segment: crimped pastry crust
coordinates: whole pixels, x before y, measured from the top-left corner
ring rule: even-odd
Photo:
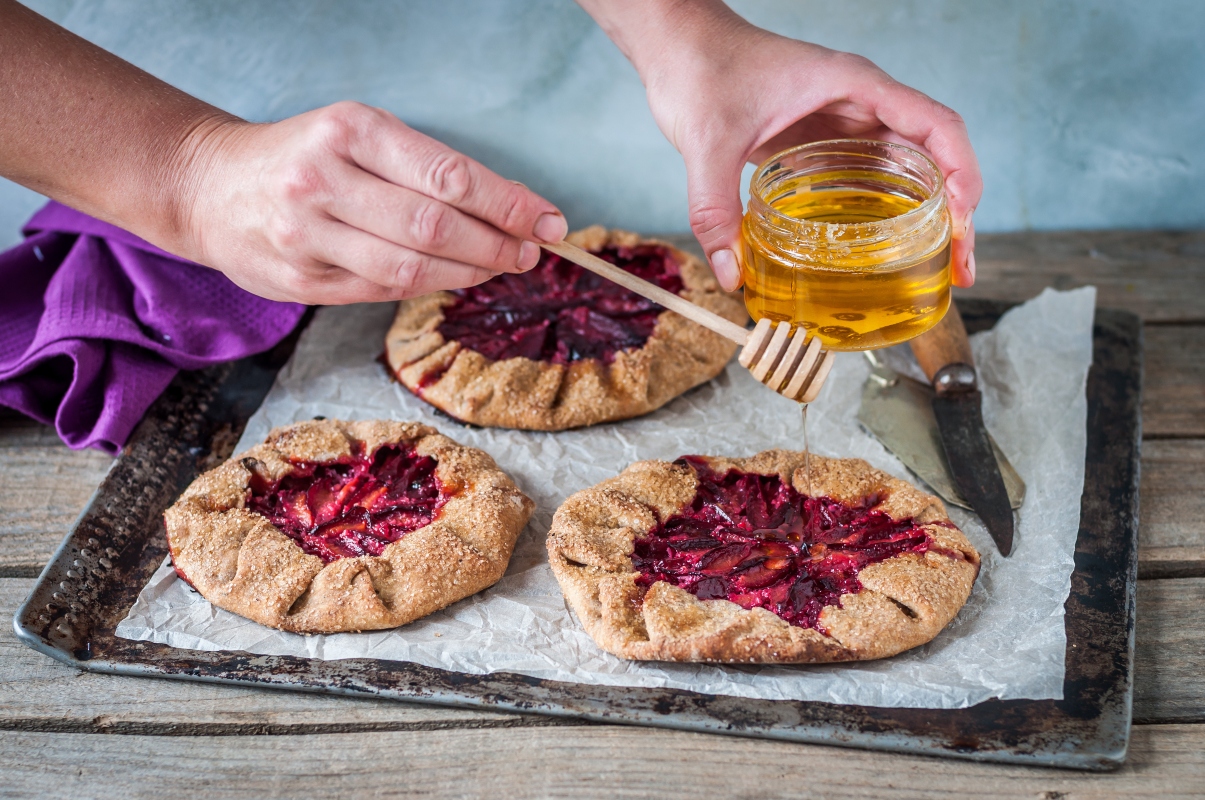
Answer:
[[[168,542],[176,569],[212,604],[265,625],[292,632],[323,633],[391,628],[413,621],[492,585],[503,575],[519,534],[535,507],[485,452],[460,445],[423,424],[386,421],[344,422],[324,419],[275,428],[262,443],[197,478],[165,513]],[[331,462],[351,456],[353,443],[372,453],[384,444],[404,444],[437,460],[436,475],[449,498],[433,521],[385,547],[382,555],[338,559],[328,564],[305,551],[264,517],[246,508],[252,471],[271,482],[291,473],[293,461]]]
[[[442,308],[456,299],[451,292],[438,292],[401,302],[386,339],[386,357],[391,370],[402,384],[431,404],[459,420],[483,426],[555,431],[648,414],[689,389],[716,377],[735,353],[736,344],[668,310],[659,315],[654,333],[641,348],[618,352],[610,365],[592,358],[561,365],[521,357],[495,361],[445,338],[436,330],[444,318]],[[741,325],[748,319],[742,303],[722,292],[709,267],[697,258],[666,243],[628,232],[595,226],[570,234],[566,241],[593,252],[609,245],[657,244],[666,247],[678,263],[684,288],[680,295]],[[439,379],[422,386],[424,376],[446,369]]]
[[[588,633],[606,651],[628,659],[734,663],[803,663],[866,660],[890,656],[932,640],[954,617],[967,600],[979,569],[979,556],[965,536],[950,523],[942,501],[857,459],[833,459],[811,456],[811,495],[852,503],[877,493],[883,497],[877,508],[895,519],[913,518],[933,539],[932,549],[923,554],[907,553],[868,565],[858,573],[862,592],[842,595],[840,606],[825,606],[819,618],[821,631],[791,625],[765,608],[746,609],[725,599],[701,601],[682,588],[658,580],[642,595],[631,559],[634,541],[692,501],[698,482],[691,468],[660,461],[635,462],[616,477],[569,497],[555,514],[547,544],[551,565],[565,596]],[[779,476],[807,494],[803,452],[769,450],[748,458],[706,458],[712,470],[722,474],[733,468],[746,472]]]

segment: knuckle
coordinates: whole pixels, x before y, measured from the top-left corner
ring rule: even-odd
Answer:
[[[394,265],[392,278],[390,284],[402,298],[414,297],[424,293],[428,275],[431,269],[431,259],[416,253],[406,253],[397,259]]]
[[[292,254],[281,257],[274,267],[274,271],[281,286],[286,288],[290,301],[314,303],[316,298],[321,298],[324,292],[329,289],[329,272],[323,265],[311,258],[300,254]]]
[[[326,181],[323,172],[319,166],[311,161],[303,158],[290,163],[285,169],[281,178],[280,190],[285,199],[292,202],[308,202],[313,200],[323,193],[326,187]]]
[[[331,105],[330,108],[349,119],[362,117],[377,111],[373,107],[358,101],[350,100],[342,100]]]
[[[502,211],[501,226],[504,230],[510,231],[514,230],[525,231],[531,224],[526,222],[531,215],[528,200],[528,194],[526,190],[516,186],[507,193]]]
[[[846,52],[839,52],[834,55],[834,63],[840,69],[856,70],[860,71],[869,69],[878,70],[877,66],[869,59],[863,56],[854,53]]]
[[[297,298],[303,298],[307,301],[311,301],[322,296],[326,287],[325,283],[317,279],[309,273],[298,269],[294,265],[294,277],[290,280],[291,290]]]
[[[315,126],[315,135],[319,142],[339,148],[345,147],[363,126],[365,121],[372,113],[374,109],[354,101],[341,101],[322,109]]]
[[[424,202],[419,205],[411,221],[411,236],[415,245],[424,248],[438,248],[443,246],[448,242],[452,225],[451,208],[438,202]]]
[[[727,221],[727,214],[721,206],[710,202],[700,202],[689,206],[689,223],[692,230],[698,237],[706,237],[723,228]]]
[[[339,145],[349,141],[351,130],[351,126],[346,114],[340,109],[332,107],[325,110],[319,117],[313,129],[313,136],[316,144],[320,146],[331,145]]]
[[[470,166],[466,157],[453,151],[440,151],[433,154],[426,167],[425,178],[429,192],[435,197],[453,204],[458,204],[468,197],[472,190],[472,178]]]
[[[943,122],[962,128],[966,128],[964,119],[960,114],[951,108],[935,101],[937,117]]]
[[[307,226],[303,225],[300,219],[292,215],[279,215],[271,222],[268,228],[268,238],[277,251],[286,256],[295,270],[302,270],[305,259],[300,257],[308,242]]]
[[[504,236],[497,236],[494,251],[492,255],[491,264],[498,270],[514,269],[518,262],[518,254],[517,249],[512,247],[512,240]]]

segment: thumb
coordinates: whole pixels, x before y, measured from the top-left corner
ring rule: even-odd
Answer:
[[[742,206],[740,198],[739,185],[744,159],[738,155],[720,158],[718,153],[701,153],[684,156],[688,175],[689,219],[692,230],[702,247],[718,280],[725,291],[733,291],[740,286],[742,278],[740,268]]]

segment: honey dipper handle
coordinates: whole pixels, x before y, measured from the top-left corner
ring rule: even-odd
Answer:
[[[638,277],[588,252],[566,242],[543,244],[544,249],[622,286],[741,345],[747,342],[749,332],[743,327],[732,322],[677,295]]]
[[[974,362],[965,326],[955,304],[951,301],[949,308],[944,317],[930,330],[911,340],[911,348],[925,374],[932,382],[939,371],[948,365],[962,363],[973,367]]]

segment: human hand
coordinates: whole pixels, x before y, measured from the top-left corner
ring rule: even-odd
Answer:
[[[556,207],[519,183],[503,179],[479,163],[410,128],[386,111],[345,101],[272,124],[251,124],[225,116],[198,127],[185,145],[181,181],[183,240],[172,250],[220,270],[246,290],[271,299],[321,304],[392,300],[477,284],[501,272],[521,272],[534,267],[540,256],[538,242],[559,242],[567,232],[567,223]]]
[[[956,286],[972,286],[975,277],[973,211],[981,196],[983,180],[962,119],[953,110],[894,80],[865,58],[782,37],[752,26],[717,1],[686,5],[661,3],[623,11],[622,2],[583,1],[638,69],[646,86],[650,106],[658,126],[684,157],[688,175],[690,222],[722,285],[731,291],[741,284],[738,258],[741,230],[740,174],[745,162],[760,163],[778,152],[801,143],[837,138],[872,138],[910,146],[927,153],[943,172],[954,239],[952,250],[953,281]]]
[[[0,53],[4,53],[0,101],[0,174],[123,228],[175,254],[220,269],[243,288],[272,299],[331,304],[399,298],[479,283],[498,273],[529,269],[539,261],[538,242],[560,241],[568,227],[553,204],[411,128],[386,112],[355,103],[340,103],[272,124],[248,124],[171,87],[11,0],[0,0]]]

